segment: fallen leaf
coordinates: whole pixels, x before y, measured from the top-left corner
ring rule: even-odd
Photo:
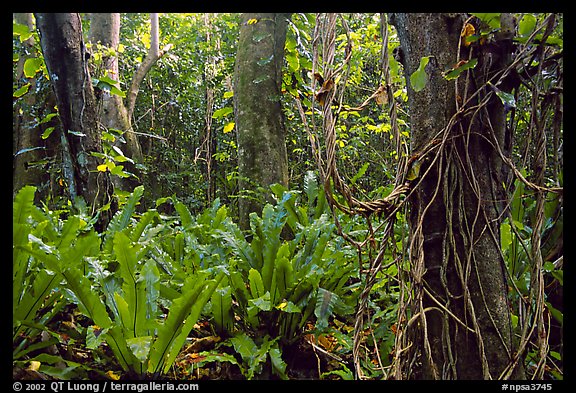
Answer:
[[[117,373],[113,371],[110,370],[105,373],[107,377],[109,377],[111,379],[116,381],[120,379],[120,374]]]
[[[29,364],[28,370],[34,371],[38,371],[40,367],[41,363],[42,362],[36,361],[30,361],[30,366]]]
[[[190,361],[192,363],[198,363],[206,359],[206,356],[199,355],[198,353],[193,353],[189,355]]]

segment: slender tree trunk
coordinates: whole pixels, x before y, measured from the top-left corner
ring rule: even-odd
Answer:
[[[122,146],[117,139],[115,145],[122,150],[124,154],[136,162],[141,162],[143,158],[141,148],[137,136],[133,131],[130,117],[121,97],[106,91],[102,91],[100,101],[98,117],[101,124],[108,129],[117,129],[123,131],[126,144]],[[116,55],[103,57],[101,76],[107,74],[112,80],[119,81],[118,48],[120,40],[120,13],[93,13],[91,17],[90,29],[88,38],[94,49],[98,42],[105,47],[113,49]],[[114,178],[116,187],[130,191],[140,183],[132,178]],[[127,171],[138,176],[139,172],[134,165],[127,161],[122,163]]]
[[[236,127],[238,134],[238,157],[239,185],[242,195],[239,201],[240,227],[249,228],[249,213],[260,212],[263,202],[271,200],[270,192],[266,188],[276,182],[288,186],[288,167],[285,140],[285,127],[281,104],[282,71],[287,24],[290,14],[247,13],[243,15],[236,60],[234,96]]]
[[[216,161],[214,157],[217,146],[217,139],[215,131],[212,126],[212,118],[214,111],[214,92],[217,62],[216,61],[216,56],[210,56],[207,60],[204,68],[203,79],[206,86],[205,101],[206,99],[206,110],[204,124],[204,136],[203,134],[200,150],[200,154],[204,154],[204,157],[207,188],[207,201],[210,205],[215,198],[216,192],[216,175],[215,177]],[[206,30],[206,40],[210,48],[213,45],[212,40],[214,27],[213,27],[210,14],[204,14],[204,26]]]
[[[486,82],[505,69],[510,60],[511,48],[509,39],[497,40],[491,47],[459,45],[466,17],[459,14],[397,14],[392,16],[400,39],[409,97],[413,161],[417,159],[421,165],[419,182],[411,199],[411,272],[415,295],[411,309],[418,321],[411,326],[415,355],[421,367],[411,377],[429,379],[495,379],[500,377],[516,354],[507,299],[506,269],[500,250],[500,223],[504,193],[502,189],[503,163],[494,146],[505,146],[505,109],[496,95],[489,96],[490,89]],[[473,72],[463,74],[455,81],[447,81],[442,74],[461,60],[469,60],[469,53],[479,61]],[[418,68],[423,56],[431,56],[426,71],[429,79],[423,90],[415,91],[409,78]],[[519,366],[512,377],[523,378],[523,371]],[[479,89],[478,94],[467,102],[468,98]],[[499,88],[507,89],[504,82]]]
[[[100,163],[92,153],[102,153],[101,139],[96,110],[96,102],[87,65],[80,16],[75,13],[37,13],[36,20],[40,35],[40,41],[46,65],[56,96],[59,115],[62,125],[62,141],[64,149],[64,170],[68,184],[71,199],[75,202],[78,197],[82,197],[90,207],[91,213],[95,213],[98,209],[111,201],[113,190],[109,174],[96,169]],[[99,230],[104,229],[107,224],[111,210],[107,210],[99,216]]]

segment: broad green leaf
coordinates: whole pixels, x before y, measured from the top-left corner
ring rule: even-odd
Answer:
[[[528,13],[523,16],[518,25],[518,33],[522,36],[527,36],[531,34],[534,30],[536,26],[537,22],[536,19],[533,14]]]
[[[165,362],[163,372],[167,373],[179,354],[190,332],[193,328],[201,314],[204,307],[212,295],[215,289],[220,283],[225,276],[225,272],[221,272],[215,279],[206,280],[202,283],[203,289],[190,309],[191,310],[185,320],[179,335],[174,339],[174,343],[172,344],[172,348]]]
[[[551,315],[561,324],[563,324],[563,312],[553,307],[551,303],[547,302],[545,302],[546,305]]]
[[[251,268],[248,275],[250,292],[251,292],[252,298],[259,298],[264,295],[265,291],[264,286],[261,275],[256,269]]]
[[[36,57],[32,58],[27,58],[24,64],[24,74],[27,78],[31,78],[35,76],[37,72],[39,72],[41,69],[43,62],[41,58],[37,58]]]
[[[113,294],[115,311],[117,311],[119,320],[117,321],[118,325],[122,326],[122,333],[127,339],[135,337],[134,312],[131,308],[127,301],[120,292],[116,292]],[[131,296],[134,298],[134,295]]]
[[[44,140],[48,138],[53,132],[55,129],[55,127],[49,127],[42,133],[41,138]]]
[[[248,364],[250,364],[252,360],[258,349],[257,345],[254,342],[244,331],[229,339],[233,345],[236,352],[241,355],[242,359]]]
[[[27,83],[13,92],[13,97],[15,98],[19,98],[21,97],[28,92],[31,86],[31,84],[29,83]]]
[[[316,326],[320,331],[328,326],[328,318],[331,316],[336,305],[340,298],[334,293],[323,288],[318,288],[314,313],[317,318]]]
[[[158,269],[157,264],[154,260],[150,259],[142,266],[138,281],[139,299],[145,298],[145,307],[142,307],[144,320],[141,326],[143,330],[139,331],[138,334],[141,335],[145,332],[147,334],[151,334],[156,327],[156,319],[159,315],[158,302],[160,298],[160,273]]]
[[[30,214],[33,204],[35,192],[37,188],[35,186],[27,185],[20,189],[20,190],[14,199],[13,206],[13,224],[26,224],[26,221]]]
[[[512,242],[512,234],[510,224],[506,221],[501,224],[500,229],[500,233],[501,247],[503,252],[505,252],[509,249]]]
[[[457,67],[452,69],[445,73],[443,75],[446,80],[452,80],[458,78],[460,74],[464,71],[475,68],[478,62],[478,59],[474,58],[472,59],[471,59],[465,63]]]
[[[280,246],[280,235],[287,218],[287,213],[282,209],[275,209],[271,204],[266,204],[262,211],[262,220],[256,220],[257,225],[255,229],[255,235],[260,239],[262,246],[262,259],[263,263],[261,271],[263,285],[266,290],[270,290],[272,295],[272,286],[275,260]]]
[[[281,356],[281,352],[278,346],[277,341],[268,353],[269,354],[274,374],[278,375],[281,379],[285,380],[289,379],[286,373],[287,364],[284,361]]]
[[[287,290],[293,285],[294,279],[294,274],[292,265],[289,259],[290,254],[289,245],[288,243],[284,243],[280,248],[278,252],[275,269],[276,268],[275,276],[276,282],[276,287],[278,291],[280,298],[286,297]]]
[[[471,13],[478,18],[492,29],[499,29],[500,27],[500,17],[501,13]]]
[[[240,257],[239,266],[245,271],[255,266],[256,266],[255,261],[256,258],[253,250],[247,242],[241,231],[236,226],[226,231],[220,230],[219,229],[215,231],[220,238],[226,241],[226,242],[231,248],[233,255]]]
[[[212,307],[212,313],[214,320],[216,331],[220,334],[224,332],[232,332],[234,320],[234,314],[232,310],[232,299],[231,295],[232,291],[230,285],[225,287],[216,289],[213,294],[211,299]]]
[[[205,364],[215,362],[219,363],[228,362],[234,364],[238,366],[242,374],[244,374],[245,370],[242,364],[239,363],[233,355],[226,353],[214,353],[206,351],[198,353],[200,361],[198,363],[198,367],[203,367]]]
[[[146,299],[138,289],[137,284],[137,246],[133,246],[128,236],[122,232],[117,232],[114,237],[113,244],[113,250],[118,262],[120,276],[123,280],[122,289],[123,295],[114,294],[122,317],[122,321],[127,333],[128,338],[137,337],[143,331],[146,324],[146,316],[144,312],[146,305]]]
[[[246,282],[244,280],[244,276],[238,271],[230,271],[230,281],[234,289],[234,293],[236,301],[238,302],[240,306],[244,308],[248,306],[248,299],[250,298],[250,294],[248,291]]]
[[[112,219],[109,224],[106,232],[106,237],[107,243],[111,244],[111,240],[117,231],[121,231],[127,228],[130,222],[132,215],[135,211],[136,207],[142,196],[144,192],[144,186],[137,186],[134,190],[132,194],[128,197],[127,201],[122,210],[117,212]]]
[[[17,298],[12,300],[15,301],[15,306],[13,310],[13,320],[15,327],[20,325],[20,321],[31,320],[36,319],[36,314],[41,307],[45,306],[45,300],[50,293],[59,283],[61,276],[46,270],[42,270],[35,274],[31,283],[27,287],[27,292],[15,294]],[[19,330],[15,329],[14,334],[18,334]]]
[[[17,35],[20,36],[20,41],[23,42],[27,40],[32,34],[32,33],[27,25],[16,23],[14,21],[13,26],[13,35]]]
[[[152,341],[153,337],[151,336],[144,336],[140,337],[137,337],[126,340],[128,346],[136,358],[143,364],[147,359],[149,354]]]
[[[217,119],[222,118],[227,116],[231,113],[233,112],[233,107],[227,106],[214,111],[212,118]]]
[[[289,70],[293,73],[298,72],[300,68],[300,64],[299,57],[296,51],[287,51],[285,55],[285,58],[288,64],[289,68]]]
[[[104,329],[108,329],[112,327],[112,322],[107,312],[104,304],[96,292],[93,291],[91,283],[78,268],[72,267],[64,267],[62,273],[66,280],[67,287],[71,289],[77,299],[78,299],[80,308],[95,324]]]
[[[421,58],[419,67],[410,77],[411,85],[414,91],[418,92],[425,88],[428,81],[428,76],[425,69],[429,61],[430,56],[425,56]]]
[[[272,308],[272,306],[270,298],[270,292],[266,290],[265,294],[257,298],[249,300],[249,303],[260,310],[265,311],[270,311]]]
[[[131,175],[123,170],[124,166],[122,165],[115,165],[110,171],[111,174],[117,176],[124,178],[127,178]]]
[[[187,206],[183,203],[177,200],[176,199],[173,203],[175,208],[178,213],[180,217],[182,227],[186,227],[190,226],[193,222],[193,218]]]
[[[489,82],[488,83],[488,84],[500,99],[505,108],[514,108],[516,107],[516,103],[514,95],[510,93],[505,92],[501,90]]]
[[[189,333],[200,315],[205,304],[209,300],[217,286],[224,277],[224,273],[220,273],[215,280],[208,279],[208,273],[203,272],[191,275],[187,278],[182,288],[181,296],[173,300],[171,307],[165,322],[158,329],[157,339],[152,346],[148,367],[148,371],[155,374],[168,371],[182,347]]]
[[[100,329],[99,327],[92,325],[87,328],[86,333],[86,348],[92,350],[93,350],[100,346],[105,340],[108,329]]]

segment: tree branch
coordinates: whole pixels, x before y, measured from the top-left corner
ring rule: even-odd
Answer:
[[[158,13],[150,13],[151,25],[151,42],[149,50],[145,58],[136,71],[133,77],[131,85],[128,94],[128,115],[130,119],[132,117],[135,106],[136,99],[139,91],[139,87],[144,78],[156,61],[160,58],[170,49],[172,45],[168,45],[160,51],[159,48],[159,34]]]

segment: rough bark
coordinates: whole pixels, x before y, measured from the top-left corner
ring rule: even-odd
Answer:
[[[33,108],[36,106],[36,77],[25,79],[25,82],[31,85],[30,89],[25,96],[20,99],[14,110],[16,122],[14,126],[14,155],[13,168],[13,192],[16,193],[19,189],[25,185],[32,184],[39,185],[46,179],[46,173],[41,168],[31,164],[38,161],[44,157],[44,145],[39,128],[35,126],[37,122]],[[31,37],[23,43],[27,47],[30,54],[20,57],[17,67],[18,78],[23,80],[24,76],[23,68],[26,59],[30,57],[35,57],[34,48],[34,38]],[[15,22],[28,26],[31,32],[34,28],[33,18],[31,13],[15,13],[14,18]]]
[[[414,304],[414,314],[420,312],[418,323],[412,324],[415,347],[420,351],[420,368],[412,377],[430,379],[497,379],[515,355],[508,304],[505,267],[500,253],[499,232],[503,192],[501,188],[503,172],[502,161],[493,146],[498,142],[503,147],[505,136],[505,112],[502,104],[495,95],[481,110],[464,113],[457,119],[452,118],[463,101],[497,73],[505,68],[510,57],[509,41],[489,47],[475,46],[462,49],[461,58],[468,59],[468,51],[472,49],[479,62],[470,79],[459,78],[457,92],[455,82],[445,80],[441,73],[451,68],[459,61],[458,52],[460,35],[466,16],[458,14],[394,14],[392,20],[397,29],[401,45],[404,68],[407,80],[411,124],[412,154],[418,154],[436,138],[440,146],[424,160],[420,170],[422,177],[411,199],[410,227],[413,238],[411,254],[412,273],[419,298]],[[416,92],[410,84],[410,75],[416,71],[423,56],[432,56],[426,69],[429,79],[424,89]],[[477,105],[489,93],[486,86],[467,106]],[[513,377],[524,377],[519,368]],[[448,134],[440,133],[446,126]]]
[[[98,125],[96,102],[89,72],[87,66],[80,16],[75,13],[39,13],[35,14],[40,37],[40,42],[49,76],[55,92],[62,129],[61,139],[64,147],[64,171],[67,179],[70,196],[72,200],[82,197],[90,207],[91,214],[109,202],[113,191],[109,173],[95,170],[100,163],[91,153],[102,153],[101,137]],[[110,209],[100,215],[99,222],[99,229],[103,229],[108,224]]]
[[[238,154],[239,186],[243,196],[239,201],[240,226],[246,229],[249,225],[249,213],[261,211],[263,194],[265,201],[270,201],[268,186],[277,183],[288,186],[288,169],[285,139],[285,128],[281,104],[282,67],[283,63],[288,14],[247,13],[243,14],[236,60],[234,95],[235,116],[238,141]]]

